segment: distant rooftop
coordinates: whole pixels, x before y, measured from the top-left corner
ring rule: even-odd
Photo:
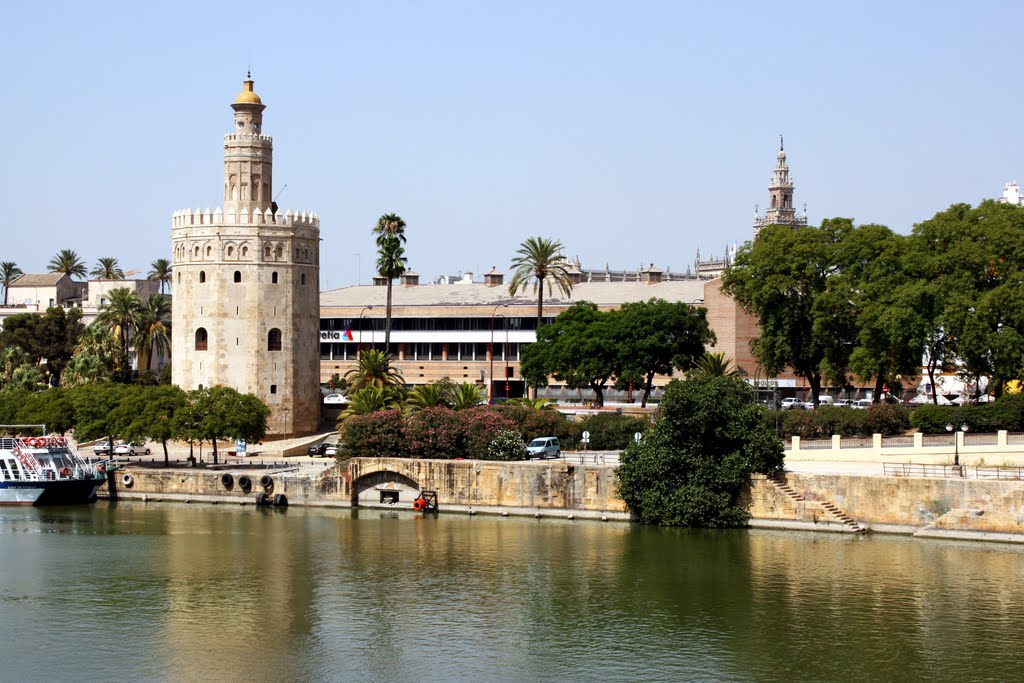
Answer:
[[[44,273],[42,274],[23,274],[11,282],[11,287],[23,286],[28,287],[55,286],[64,275],[64,273]]]

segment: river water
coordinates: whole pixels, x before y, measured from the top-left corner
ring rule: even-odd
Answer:
[[[125,503],[76,508],[0,509],[0,620],[6,632],[0,643],[0,677],[4,680],[130,681],[510,680],[749,681],[1020,680],[1024,675],[1024,549],[1008,545],[760,530],[694,531],[549,519],[419,515],[376,510],[262,509],[246,506]]]

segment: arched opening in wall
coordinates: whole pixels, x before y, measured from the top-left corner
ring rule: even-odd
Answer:
[[[278,258],[279,259],[283,257],[283,249],[281,246],[277,246],[275,254],[277,259]]]
[[[261,200],[260,194],[261,184],[259,175],[252,175],[253,199],[257,201]]]
[[[206,272],[201,270],[199,273],[199,283],[205,283],[206,281]]]
[[[274,328],[269,331],[268,335],[267,350],[270,351],[282,351],[282,335],[280,329]]]
[[[271,248],[269,245],[265,247],[265,258],[268,259],[271,257]]]
[[[177,281],[180,285],[181,281],[181,278],[182,276],[180,272],[178,273],[177,274]]]
[[[233,280],[236,283],[240,283],[242,280],[241,272],[239,271],[234,271]]]
[[[272,274],[271,279],[272,284],[278,284],[279,280],[278,272],[273,270]]]
[[[306,276],[304,273],[300,275],[300,283],[301,285],[305,285],[306,283]]]
[[[200,248],[197,244],[194,248],[194,257],[197,258],[200,256]]]
[[[295,250],[295,254],[294,258],[297,262],[299,259],[300,253],[299,249],[296,248]]]
[[[249,200],[249,188],[248,184],[244,183],[241,186],[241,198],[243,202]]]
[[[248,250],[249,252],[248,246],[243,246],[241,249],[241,257],[243,258],[247,258],[248,256]]]
[[[352,506],[370,506],[393,505],[397,503],[411,504],[419,494],[420,485],[412,479],[396,472],[384,471],[379,471],[366,474],[352,482]]]
[[[776,195],[772,195],[771,200],[771,208],[773,209],[777,208],[777,197]]]
[[[226,252],[227,257],[229,258],[233,258],[234,256],[234,247],[232,246],[228,246]]]
[[[270,394],[276,394],[277,392],[277,386],[276,384],[272,384],[271,386],[270,384]]]
[[[211,246],[207,246],[206,249],[206,257],[208,257],[209,258],[212,254],[212,248]]]
[[[208,350],[208,334],[205,328],[199,327],[195,333],[195,351],[204,351]]]

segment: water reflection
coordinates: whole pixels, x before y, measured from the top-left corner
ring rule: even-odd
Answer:
[[[585,522],[462,516],[425,516],[374,510],[344,511],[126,503],[74,509],[1,511],[0,619],[26,643],[51,642],[58,623],[62,648],[96,654],[95,664],[83,670],[78,660],[47,659],[44,671],[34,649],[0,644],[7,678],[202,680],[379,680],[384,679],[495,680],[618,679],[639,680],[886,680],[1012,679],[1020,674],[1016,634],[1023,624],[1024,590],[1016,581],[1024,569],[1024,555],[1014,546],[766,531],[688,531]]]

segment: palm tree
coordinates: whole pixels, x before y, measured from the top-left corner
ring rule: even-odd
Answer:
[[[521,246],[512,262],[514,273],[509,285],[509,293],[513,296],[533,281],[538,296],[537,315],[537,330],[542,326],[543,314],[544,286],[546,281],[550,292],[557,288],[567,298],[570,294],[573,286],[569,271],[569,265],[562,252],[563,247],[558,240],[535,237],[529,237]]]
[[[163,294],[165,285],[171,281],[172,268],[170,260],[162,258],[151,263],[151,269],[147,276],[149,280],[154,280],[159,282],[159,293]]]
[[[11,283],[24,272],[12,261],[7,261],[5,262],[0,262],[0,283],[4,288],[4,297],[3,304],[5,307],[8,303],[8,290]]]
[[[452,408],[456,410],[461,410],[471,408],[481,404],[484,396],[482,385],[463,383],[455,386],[452,393],[451,402]]]
[[[451,394],[449,386],[445,384],[428,384],[418,386],[411,392],[407,401],[409,407],[413,410],[443,406],[450,406],[451,402]]]
[[[102,257],[97,260],[97,265],[89,274],[97,279],[114,280],[119,280],[125,277],[123,270],[119,266],[118,259],[111,257]]]
[[[355,392],[351,395],[349,404],[339,416],[337,426],[339,433],[345,421],[354,415],[364,415],[384,410],[400,410],[403,402],[402,394],[397,386],[367,386]]]
[[[733,363],[731,359],[726,358],[725,353],[711,353],[705,352],[698,360],[696,365],[692,373],[705,376],[724,377],[740,377],[742,373],[740,369]]]
[[[393,279],[402,276],[406,271],[406,261],[403,245],[406,241],[405,231],[406,225],[403,219],[396,214],[392,213],[381,216],[373,229],[376,239],[378,254],[377,266],[379,274],[387,279],[385,338],[385,349],[389,349],[391,325],[392,299],[392,289]]]
[[[85,264],[74,250],[67,249],[63,249],[51,260],[48,266],[48,271],[67,274],[70,277],[78,276],[79,277],[84,277],[88,274]]]
[[[154,352],[159,356],[169,355],[170,347],[170,337],[171,305],[168,297],[159,293],[151,295],[147,301],[142,303],[134,332],[134,345],[138,362],[139,373],[149,372],[151,358]]]
[[[507,404],[522,406],[530,410],[543,411],[541,410],[552,411],[557,410],[557,402],[551,399],[545,398],[532,398],[522,397],[509,400]]]
[[[400,371],[396,368],[391,367],[391,354],[386,351],[371,349],[360,354],[357,367],[350,370],[345,374],[345,379],[349,387],[353,389],[359,389],[367,387],[404,386],[404,379]]]
[[[94,324],[115,341],[118,347],[120,356],[116,364],[116,370],[126,374],[130,359],[129,354],[132,333],[138,328],[139,322],[143,314],[143,304],[136,293],[127,287],[112,289],[109,294],[110,301],[102,306]]]
[[[113,338],[97,325],[90,325],[82,334],[72,357],[63,370],[60,381],[62,387],[68,388],[112,379],[118,351]]]

